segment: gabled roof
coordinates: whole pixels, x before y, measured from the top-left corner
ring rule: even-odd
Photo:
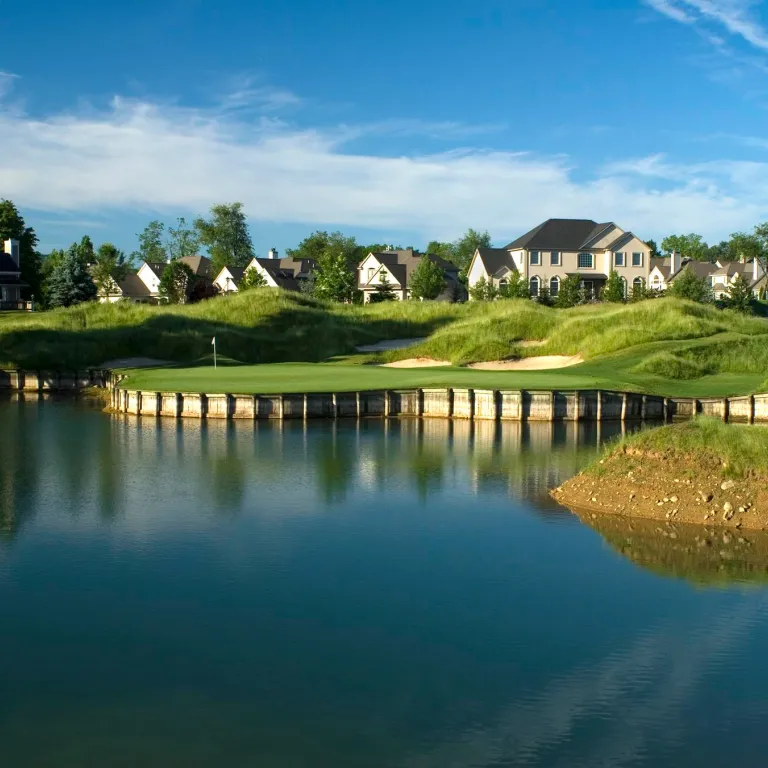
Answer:
[[[225,270],[227,271],[237,286],[241,280],[245,271],[245,267],[225,266],[216,277],[217,280]]]
[[[366,259],[373,256],[381,265],[385,265],[399,283],[401,287],[405,288],[409,285],[412,273],[417,269],[423,258],[427,258],[444,270],[446,279],[452,281],[458,281],[458,267],[451,262],[433,254],[423,254],[412,249],[403,249],[401,250],[369,253]],[[372,284],[359,273],[359,286],[366,286]]]
[[[670,277],[671,265],[671,257],[651,257],[650,262],[650,271],[652,271],[656,268],[660,271],[665,281]]]
[[[167,262],[145,262],[144,263],[158,278],[162,277],[163,272],[166,266],[167,266]]]
[[[635,239],[644,242],[632,232],[624,232],[615,240],[605,246],[605,250],[609,250],[613,251],[624,246]]]
[[[130,297],[150,297],[153,295],[146,284],[139,278],[137,274],[129,273],[121,280],[117,284],[123,296]]]
[[[527,249],[577,251],[586,247],[585,243],[593,241],[610,226],[616,226],[609,222],[600,224],[592,220],[572,219],[549,219],[506,246],[506,250]]]
[[[487,274],[494,275],[501,270],[506,268],[512,271],[517,271],[516,265],[509,251],[502,248],[481,248],[477,248],[477,255],[483,265]]]
[[[671,275],[670,280],[674,280],[686,269],[693,272],[698,278],[703,279],[708,277],[719,269],[718,265],[709,262],[690,259],[684,259],[680,268],[675,274]]]
[[[179,260],[188,265],[192,271],[196,276],[211,279],[212,275],[212,265],[211,260],[207,257],[199,255],[192,256],[185,256]]]
[[[6,274],[0,274],[0,285],[8,286],[9,285],[24,287],[29,287],[27,283],[21,280],[20,276],[18,274],[14,275]]]
[[[11,256],[3,251],[0,251],[0,272],[20,273],[20,268]]]

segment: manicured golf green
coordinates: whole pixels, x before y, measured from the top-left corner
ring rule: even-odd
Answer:
[[[597,389],[643,392],[668,396],[691,397],[716,397],[749,393],[757,390],[765,377],[761,374],[718,374],[687,381],[681,381],[645,374],[633,374],[627,371],[638,359],[636,355],[623,355],[590,362],[561,370],[508,372],[482,371],[456,367],[405,369],[367,365],[292,363],[243,366],[178,368],[160,368],[131,371],[122,386],[130,388],[157,391],[178,391],[218,393],[335,392],[365,390],[428,387],[467,387],[487,389]]]

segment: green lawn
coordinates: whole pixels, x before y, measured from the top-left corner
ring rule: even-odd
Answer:
[[[321,392],[430,387],[468,387],[482,389],[611,389],[683,397],[716,397],[754,392],[763,380],[763,375],[716,374],[691,381],[677,381],[657,376],[629,374],[624,369],[637,361],[634,355],[618,359],[614,358],[594,361],[562,370],[521,372],[489,372],[457,367],[406,369],[385,368],[377,366],[330,363],[294,363],[241,366],[178,368],[160,368],[131,371],[122,386],[153,391],[225,392],[234,393]]]

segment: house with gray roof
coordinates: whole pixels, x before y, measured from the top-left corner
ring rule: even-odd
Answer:
[[[367,304],[382,283],[389,284],[398,300],[408,299],[411,295],[410,282],[413,274],[423,259],[428,259],[439,266],[443,271],[445,279],[445,287],[437,301],[459,301],[466,297],[465,289],[459,279],[459,270],[456,265],[434,254],[424,254],[412,249],[400,249],[380,252],[370,252],[357,268],[358,288],[363,294],[363,300]]]
[[[614,223],[579,219],[549,219],[502,248],[479,248],[474,254],[467,273],[470,288],[482,279],[498,288],[505,285],[513,273],[521,275],[529,285],[531,295],[537,297],[545,286],[553,298],[558,295],[561,283],[567,276],[577,276],[586,295],[598,300],[611,271],[616,271],[623,282],[626,296],[635,287],[645,287],[651,268],[651,248],[630,231],[626,231]]]
[[[220,293],[228,293],[237,292],[242,278],[251,270],[255,270],[263,276],[265,283],[265,287],[278,288],[293,291],[299,291],[303,282],[310,278],[316,267],[316,263],[313,259],[288,257],[279,258],[277,250],[272,249],[268,258],[255,257],[245,268],[232,267],[226,266],[212,281]]]
[[[692,272],[699,278],[706,281],[712,289],[714,298],[719,300],[727,297],[730,287],[739,275],[748,282],[756,296],[764,289],[765,271],[759,259],[732,261],[719,260],[714,262],[702,261],[681,257],[680,253],[674,252],[668,256],[652,260],[652,269],[649,279],[649,285],[653,290],[666,291],[685,271]]]
[[[21,299],[21,290],[30,286],[21,279],[20,256],[20,244],[18,240],[10,239],[4,241],[3,249],[0,253],[0,310],[32,310],[32,302]]]

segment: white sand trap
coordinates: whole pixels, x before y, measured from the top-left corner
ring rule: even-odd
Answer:
[[[474,363],[467,367],[478,370],[503,371],[530,371],[558,369],[577,365],[585,361],[580,355],[573,356],[551,355],[514,360]]]
[[[359,352],[376,352],[403,349],[414,345],[424,341],[424,338],[411,338],[407,339],[399,339],[385,340],[369,345],[362,345],[355,348]]]
[[[384,364],[380,367],[401,368],[415,368],[438,367],[450,366],[453,364],[449,361],[443,361],[422,357],[406,359]]]

